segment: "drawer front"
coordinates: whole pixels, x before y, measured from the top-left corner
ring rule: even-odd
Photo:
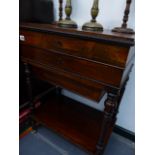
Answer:
[[[129,47],[123,47],[118,45],[114,45],[101,42],[97,42],[89,40],[84,40],[76,38],[72,38],[70,37],[52,34],[50,34],[38,32],[29,31],[25,30],[21,30],[20,33],[21,36],[22,34],[25,38],[25,40],[20,42],[23,44],[25,44],[34,46],[46,49],[50,49],[59,51],[60,52],[65,53],[76,56],[81,57],[82,57],[96,61],[97,61],[121,67],[125,67],[127,58],[128,56]]]
[[[57,85],[61,87],[69,90],[79,94],[88,98],[92,100],[99,102],[101,98],[102,98],[105,93],[106,87],[96,82],[90,81],[92,80],[87,80],[69,73],[64,71],[61,71],[54,69],[49,68],[36,63],[29,63],[31,64],[31,68],[32,72],[36,77],[46,81],[55,85]]]
[[[87,78],[92,80],[97,81],[101,83],[105,83],[116,87],[120,85],[121,78],[123,73],[123,69],[114,67],[112,66],[108,66],[104,64],[86,60],[78,57],[75,57],[67,55],[53,51],[44,50],[37,48],[22,45],[21,48],[21,53],[22,57],[28,60],[35,62],[55,68],[67,71],[68,72],[76,74],[82,77]]]

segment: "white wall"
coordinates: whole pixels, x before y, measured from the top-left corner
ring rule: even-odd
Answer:
[[[135,76],[134,67],[131,73],[129,81],[128,81],[124,95],[122,99],[120,108],[118,116],[117,115],[118,119],[116,124],[133,132],[135,132],[135,119],[134,121],[135,115],[135,104],[134,100],[135,98],[134,93],[135,95],[134,86],[135,88],[134,78]],[[105,29],[111,29],[116,26],[120,26],[122,23],[122,19],[125,7],[126,1],[127,0],[100,0],[99,5],[100,12],[97,18],[98,22],[102,24]],[[91,18],[90,14],[90,10],[92,6],[93,0],[72,0],[73,11],[71,16],[74,21],[76,21],[80,28],[85,22],[86,22],[90,20]],[[103,102],[105,98],[106,97],[103,98],[99,104],[94,104],[94,102],[92,101],[72,93],[66,90],[63,91],[64,94],[81,102],[95,108],[99,110],[103,110],[104,107]],[[133,0],[130,11],[130,14],[128,24],[129,27],[134,29],[135,20],[134,19],[135,13],[135,9],[134,7],[135,1]],[[54,1],[55,18],[57,21],[58,17],[58,0],[52,0]],[[64,7],[66,1],[64,0]],[[62,17],[65,17],[65,13],[64,16]]]
[[[113,27],[121,25],[125,7],[126,3],[126,0],[100,0],[99,3],[99,10],[100,8],[99,14],[97,18],[98,21],[103,25],[105,29],[112,29]],[[90,10],[92,6],[93,0],[72,0],[72,8],[73,6],[72,12],[72,16],[71,14],[72,19],[76,21],[80,27],[81,26],[84,25],[83,24],[91,19],[90,12]],[[129,27],[134,28],[135,20],[134,21],[135,11],[135,4],[135,0],[133,0],[130,11],[130,14],[128,23]],[[58,4],[59,0],[53,0],[55,9],[55,15],[56,21],[58,18]],[[65,6],[65,4],[66,0],[62,0],[64,1],[63,5]],[[65,17],[65,13],[64,16],[62,17]]]

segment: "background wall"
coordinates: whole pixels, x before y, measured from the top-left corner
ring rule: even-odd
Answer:
[[[116,123],[118,125],[135,133],[135,88],[134,90],[135,84],[135,75],[134,66],[131,73],[130,72],[130,77],[128,82],[126,88],[124,95],[122,99],[120,108],[119,113],[117,117],[118,119]],[[102,24],[103,25],[105,29],[111,29],[116,26],[120,26],[121,25],[125,7],[126,4],[126,0],[100,0],[99,3],[99,7],[100,11],[98,16],[97,18],[98,22]],[[78,23],[78,24],[80,28],[83,24],[91,19],[90,12],[90,10],[92,6],[93,0],[72,0],[72,5],[73,9],[71,18]],[[94,104],[94,102],[83,97],[68,91],[67,90],[63,90],[63,94],[79,101],[82,103],[86,104],[99,110],[103,110],[104,107],[103,102],[105,100],[105,96],[99,104]],[[134,29],[135,27],[135,0],[133,0],[131,6],[129,19],[128,24],[129,27]],[[57,20],[58,18],[58,9],[59,3],[58,5],[58,0],[53,0],[54,4],[55,19]],[[64,0],[64,4],[63,4],[65,7],[66,0]],[[133,48],[130,50],[134,50]],[[65,17],[65,13],[64,16],[62,17]]]

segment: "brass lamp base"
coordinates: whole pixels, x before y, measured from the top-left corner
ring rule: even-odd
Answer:
[[[58,26],[60,27],[67,28],[77,28],[77,24],[73,21],[69,19],[64,19],[66,20],[62,20],[58,22]]]
[[[82,30],[91,31],[98,31],[102,32],[103,30],[103,26],[100,24],[96,22],[87,22],[89,23],[85,23],[82,27]]]
[[[112,32],[124,33],[129,34],[134,34],[135,33],[133,29],[129,28],[118,27],[114,27],[116,28],[112,29]]]

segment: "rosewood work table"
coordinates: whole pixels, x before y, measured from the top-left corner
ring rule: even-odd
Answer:
[[[133,63],[134,53],[131,49],[131,46],[134,46],[134,35],[120,34],[109,31],[99,32],[88,32],[80,30],[70,29],[63,29],[51,24],[23,23],[20,26],[20,58],[25,67],[25,72],[30,100],[30,105],[33,111],[33,116],[34,120],[45,125],[79,146],[80,146],[89,152],[97,155],[102,154],[110,136],[114,125],[116,121],[116,115],[118,111],[120,101],[124,91],[126,82]],[[51,94],[48,101],[35,110],[33,103],[32,84],[31,79],[32,75],[55,86],[56,86],[56,93]],[[69,98],[62,96],[60,92],[61,88],[64,88],[90,99],[99,102],[104,95],[108,95],[107,96],[103,113],[94,109],[83,105]]]

